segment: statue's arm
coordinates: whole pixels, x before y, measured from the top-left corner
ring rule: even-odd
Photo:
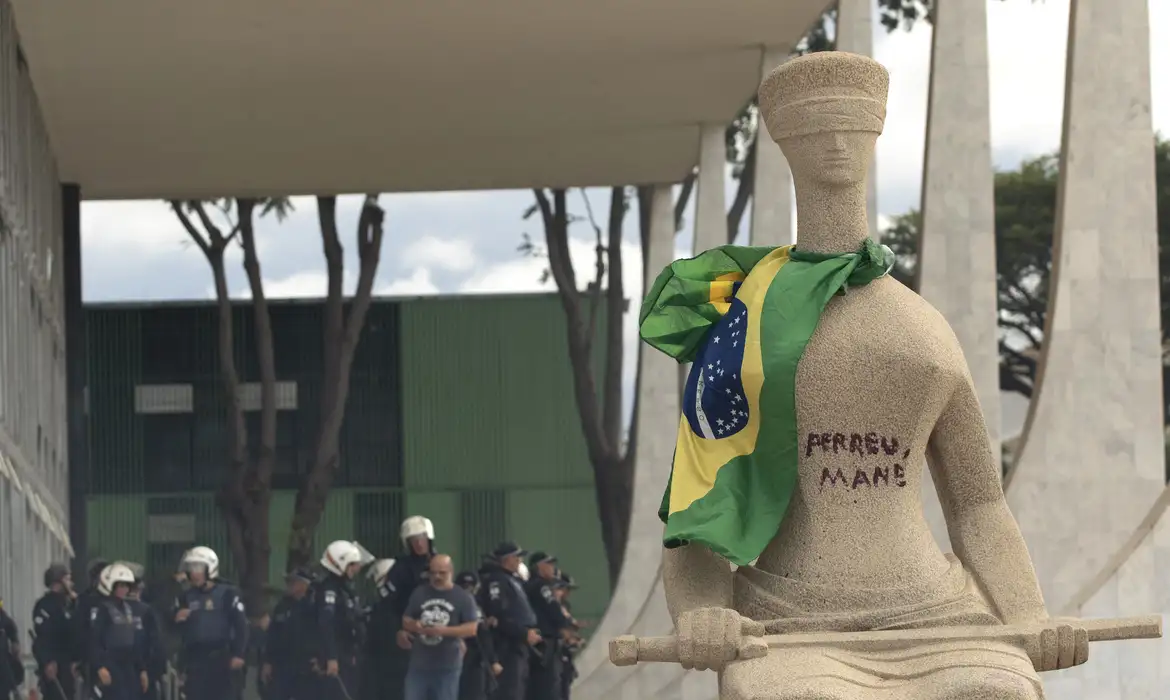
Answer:
[[[730,565],[726,560],[698,543],[672,548],[664,548],[662,577],[667,606],[672,618],[676,623],[680,614],[700,608],[730,608],[732,604],[732,582]]]
[[[928,443],[927,459],[945,515],[953,551],[980,583],[1005,623],[1017,623],[1041,620],[1048,617],[1041,591],[1025,542],[1004,497],[999,470],[993,455],[983,415],[970,376],[965,376],[959,383],[937,422]]]

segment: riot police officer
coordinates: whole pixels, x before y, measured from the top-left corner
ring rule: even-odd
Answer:
[[[555,591],[561,585],[557,572],[557,557],[541,552],[534,552],[529,559],[530,577],[526,585],[526,594],[536,616],[537,624],[542,640],[534,649],[531,660],[527,696],[528,700],[557,700],[561,694],[561,676],[563,667],[562,646],[567,636],[569,625]]]
[[[464,656],[462,673],[460,677],[459,700],[486,700],[494,691],[497,684],[496,679],[502,671],[502,666],[497,661],[492,631],[486,620],[479,602],[480,584],[479,578],[474,572],[466,571],[456,575],[455,584],[461,587],[476,599],[479,615],[479,622],[476,637],[464,640],[468,650]]]
[[[247,646],[248,623],[240,593],[235,587],[219,580],[219,558],[209,547],[199,546],[186,552],[182,565],[190,584],[176,602],[174,620],[182,636],[181,656],[185,673],[185,693],[187,700],[222,700],[235,698],[242,688],[242,674]]]
[[[395,643],[383,645],[381,640],[373,642],[379,646],[380,661],[376,670],[371,668],[371,675],[377,675],[376,683],[382,695],[371,696],[377,700],[403,698],[405,679],[410,659],[411,635],[401,627],[407,603],[415,588],[428,580],[430,560],[434,553],[435,531],[433,523],[426,517],[417,515],[408,517],[401,522],[399,534],[403,549],[385,579],[383,603],[378,605],[378,618],[375,634],[384,638],[388,636]]]
[[[143,579],[143,568],[139,565],[128,565],[135,577],[134,583],[126,599],[137,619],[136,626],[136,642],[147,676],[147,687],[142,694],[143,700],[156,700],[159,696],[159,685],[167,671],[167,656],[162,637],[161,627],[155,611],[143,598],[145,587]]]
[[[99,589],[100,585],[100,575],[110,563],[103,559],[97,559],[92,561],[87,569],[87,586],[78,596],[76,600],[74,615],[77,625],[75,632],[75,637],[77,644],[77,656],[80,664],[83,681],[88,686],[92,686],[95,681],[93,674],[93,669],[89,667],[88,660],[91,614],[92,608],[104,599]]]
[[[72,576],[67,565],[55,562],[47,568],[43,576],[43,582],[47,591],[36,603],[33,609],[34,640],[32,650],[38,666],[38,684],[42,697],[48,700],[73,700],[75,693],[75,679],[73,668],[77,654],[77,645],[74,636],[76,625],[73,619],[74,603]]]
[[[321,697],[328,700],[350,700],[359,696],[359,682],[358,657],[364,641],[364,627],[353,579],[361,569],[363,556],[360,548],[353,542],[335,541],[326,548],[320,563],[327,572],[325,578],[318,583],[314,596],[320,650],[317,657],[324,674],[321,684]]]
[[[536,618],[523,587],[523,583],[517,576],[525,551],[513,542],[505,542],[497,546],[479,572],[482,585],[480,603],[485,616],[495,620],[495,647],[498,661],[502,667],[495,696],[496,700],[520,700],[524,698],[529,672],[529,649],[541,641]]]
[[[93,671],[94,686],[92,690],[92,697],[104,700],[139,700],[148,686],[148,678],[137,640],[137,629],[141,622],[126,599],[135,580],[134,573],[125,565],[117,562],[107,566],[99,576],[98,590],[104,597],[90,609],[90,639],[88,659]]]
[[[573,578],[562,570],[559,574],[560,585],[555,591],[570,625],[570,633],[562,653],[563,666],[562,671],[562,685],[561,700],[569,700],[571,693],[571,688],[578,675],[574,660],[584,643],[580,633],[582,626],[572,614],[570,594],[577,586]]]
[[[433,524],[430,520],[422,516],[411,516],[403,521],[400,528],[400,537],[404,550],[402,555],[397,558],[387,577],[386,585],[394,600],[394,613],[400,624],[408,600],[416,587],[428,580],[430,560],[434,553],[434,544],[435,534]],[[397,634],[400,648],[410,649],[409,635],[405,630],[400,630]]]
[[[398,601],[390,589],[389,574],[397,561],[393,558],[376,560],[369,568],[368,574],[375,592],[374,599],[367,612],[366,627],[365,661],[363,667],[362,694],[369,700],[386,700],[403,695],[403,675],[395,668],[390,668],[391,661],[405,655],[396,647],[396,634],[401,626],[401,615],[396,615]]]
[[[0,595],[0,698],[6,698],[19,688],[24,681],[24,669],[20,658],[19,635],[15,621],[6,613],[3,607],[3,597]]]
[[[311,687],[314,681],[310,666],[310,659],[314,656],[311,642],[316,636],[316,621],[309,590],[313,581],[311,573],[306,568],[296,568],[286,575],[286,593],[273,609],[267,632],[267,639],[262,658],[261,679],[266,689],[266,700],[291,700],[302,697],[305,688]]]

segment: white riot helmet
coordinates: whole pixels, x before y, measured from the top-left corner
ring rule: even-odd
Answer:
[[[528,566],[524,562],[520,562],[517,570],[516,574],[521,580],[525,582],[529,581],[530,576],[530,572]]]
[[[395,563],[395,559],[390,558],[376,560],[369,568],[368,576],[372,581],[375,587],[381,587]]]
[[[181,570],[189,572],[193,566],[203,566],[206,570],[206,576],[209,581],[217,579],[219,575],[219,559],[217,554],[211,548],[204,546],[197,546],[185,552],[181,565]]]
[[[423,516],[410,516],[403,521],[400,528],[400,538],[404,546],[409,538],[425,535],[427,539],[432,541],[436,538],[433,524],[431,520]]]
[[[118,583],[124,583],[132,587],[135,581],[135,577],[133,571],[127,566],[121,563],[113,563],[104,568],[99,576],[98,586],[98,590],[102,595],[110,596]]]
[[[328,545],[323,554],[320,563],[329,572],[339,576],[345,576],[347,568],[352,564],[362,564],[363,556],[361,548],[352,541],[337,540]]]

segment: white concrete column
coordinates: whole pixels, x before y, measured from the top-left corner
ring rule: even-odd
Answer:
[[[705,124],[701,127],[699,150],[699,166],[696,187],[696,209],[694,231],[694,255],[729,242],[726,219],[725,186],[726,144],[725,138],[726,126],[721,124]]]
[[[837,0],[836,45],[837,50],[873,57],[874,8],[870,0]],[[877,170],[875,157],[871,165],[868,177],[867,200],[867,211],[870,236],[876,240],[880,239],[880,232],[878,228]]]
[[[769,135],[763,119],[759,119],[756,141],[755,185],[752,198],[750,240],[751,245],[764,246],[781,246],[795,243],[795,234],[793,222],[794,196],[792,177],[788,164],[779,147]],[[773,69],[786,60],[788,55],[786,49],[764,48],[761,66],[761,80]]]
[[[1020,454],[1007,482],[1007,497],[1029,544],[1050,610],[1059,610],[1126,543],[1165,486],[1161,390],[1160,294],[1150,81],[1149,13],[1147,0],[1071,0],[1064,119],[1050,302],[1041,372]]]
[[[922,194],[922,226],[919,261],[919,293],[942,313],[954,330],[968,363],[987,424],[993,452],[999,462],[1001,434],[1001,404],[999,388],[994,199],[994,177],[991,153],[987,16],[985,0],[946,0],[937,5],[934,25]],[[923,480],[923,501],[928,521],[943,551],[951,550],[933,480]]]
[[[595,639],[602,640],[625,634],[633,623],[662,635],[673,626],[660,600],[650,607],[657,611],[651,620],[646,613],[648,600],[653,596],[661,597],[660,572],[663,527],[656,514],[670,473],[680,412],[677,369],[674,360],[644,345],[640,351],[637,414],[637,437],[631,519],[623,567],[605,616],[594,633]],[[668,183],[654,186],[648,250],[644,251],[650,280],[674,260],[673,186]],[[609,664],[606,644],[588,645],[577,660],[579,676],[574,695],[584,700],[607,697],[617,683],[634,672],[633,668],[619,669]]]

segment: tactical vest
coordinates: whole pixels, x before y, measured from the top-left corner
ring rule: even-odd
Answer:
[[[231,642],[232,630],[229,617],[227,590],[224,586],[217,585],[208,590],[189,589],[186,595],[187,608],[191,611],[186,623],[185,643],[194,647],[217,647],[226,646]]]
[[[138,631],[142,623],[141,618],[134,615],[129,605],[119,601],[103,601],[109,616],[109,625],[104,632],[103,643],[106,650],[112,653],[120,655],[130,655],[135,649]]]

